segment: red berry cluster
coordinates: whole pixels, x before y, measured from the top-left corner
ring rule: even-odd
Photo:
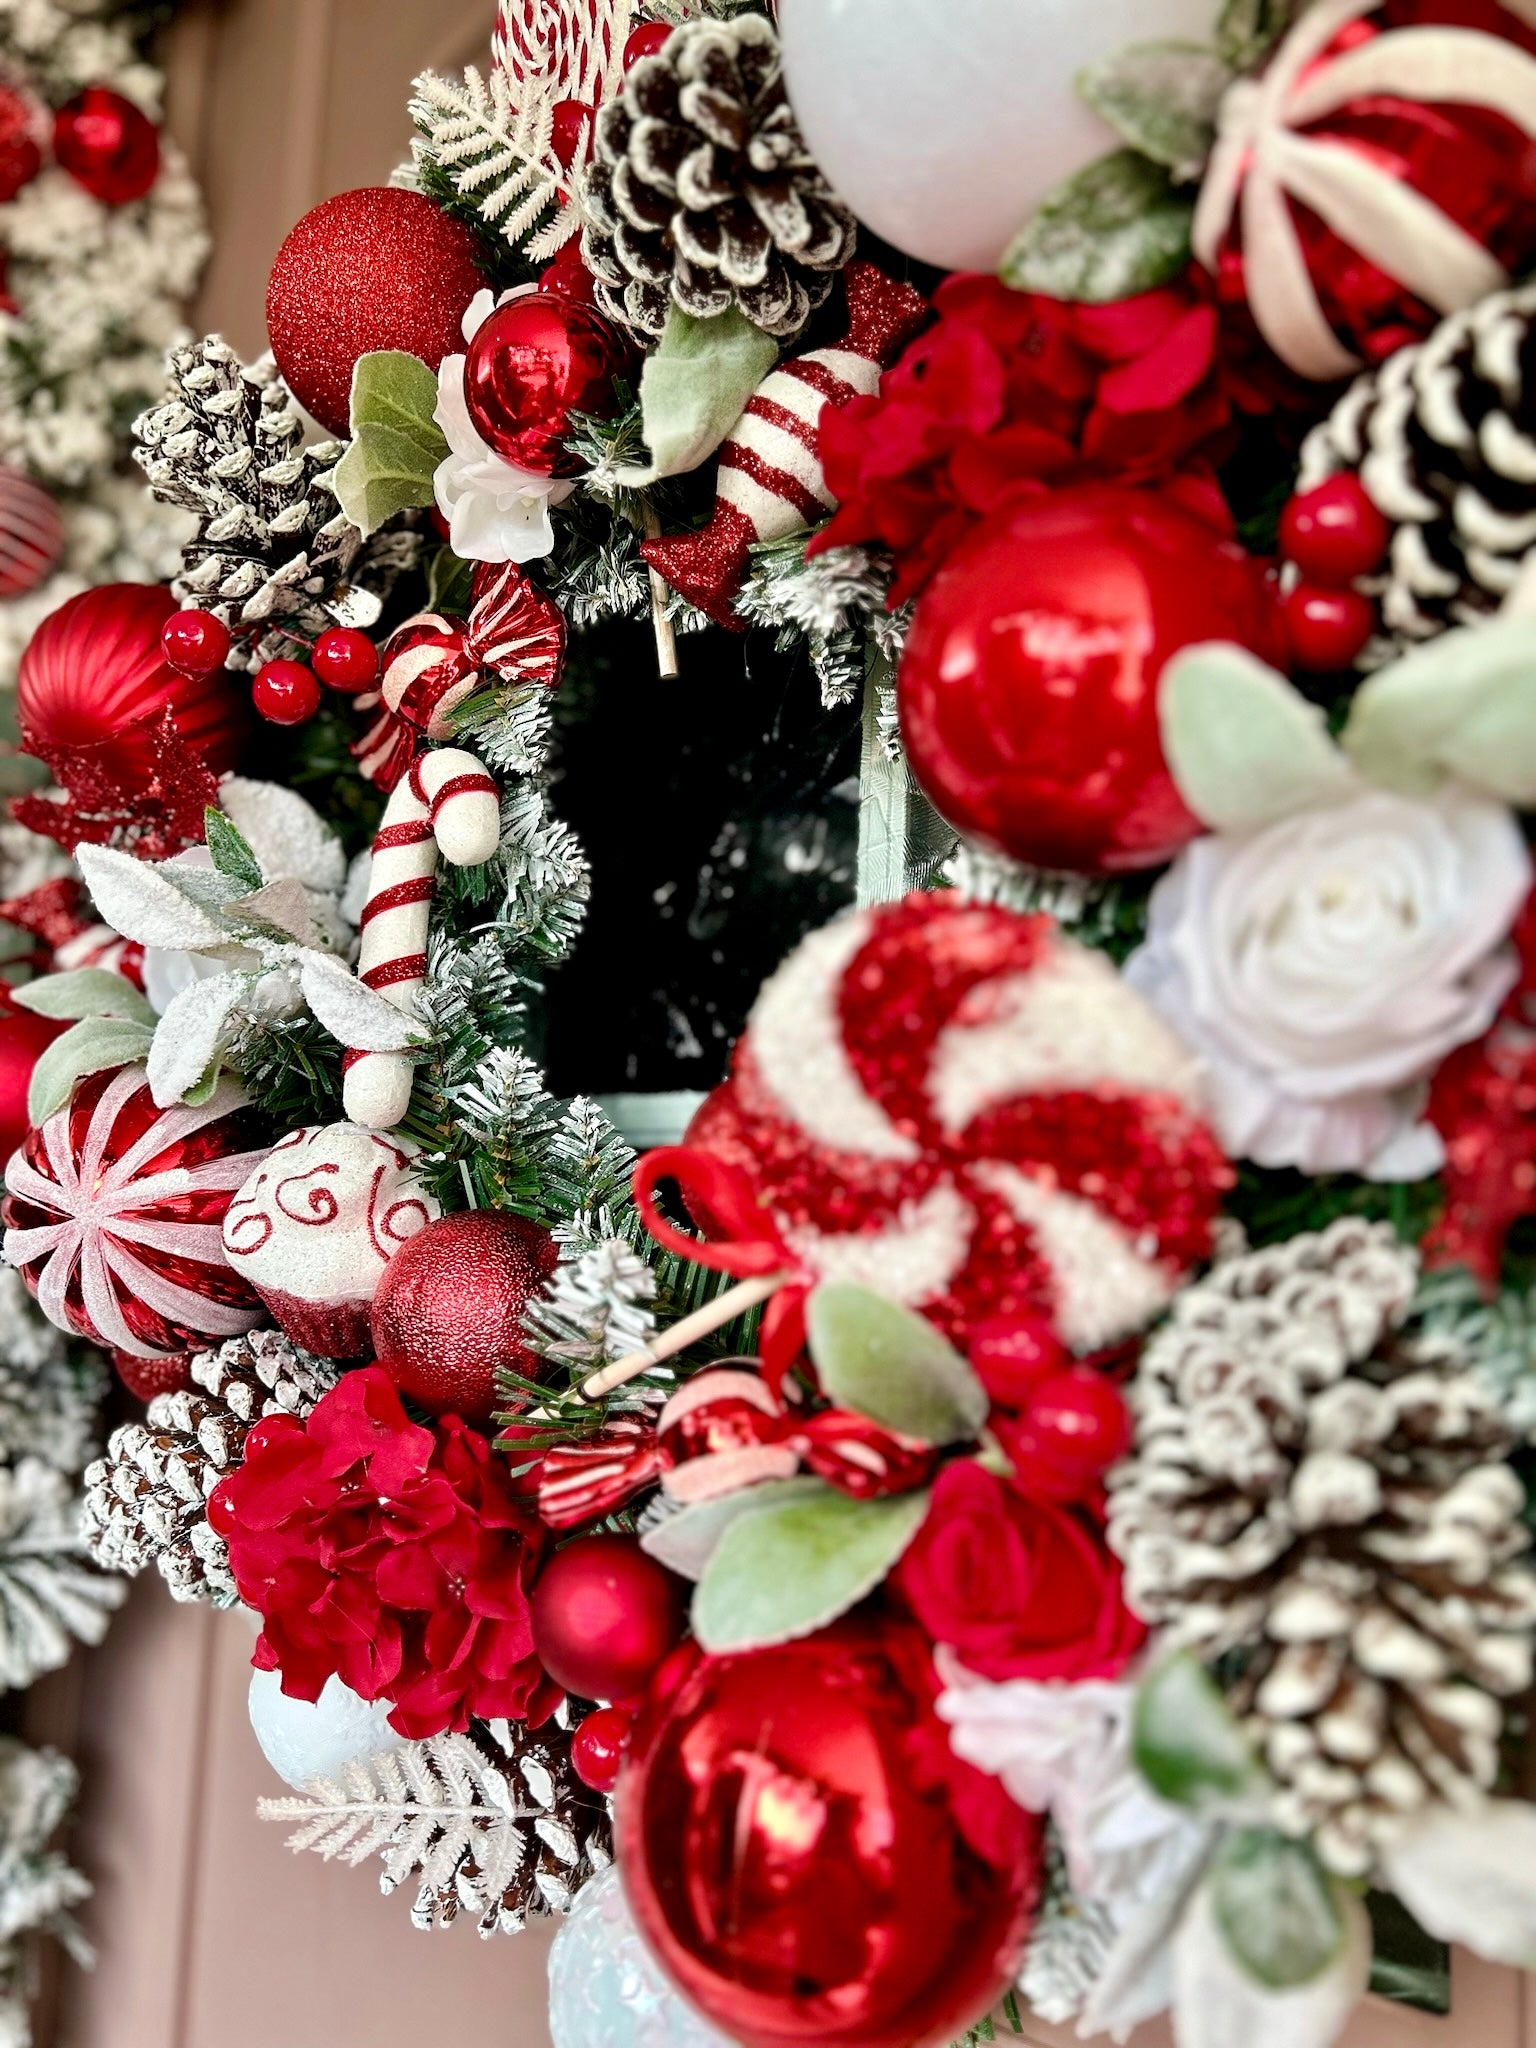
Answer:
[[[1352,586],[1381,566],[1390,541],[1391,528],[1355,473],[1341,472],[1291,499],[1281,520],[1282,553],[1301,573],[1285,600],[1285,621],[1293,661],[1304,670],[1327,673],[1349,668],[1367,642],[1376,624],[1376,609],[1369,598]]]
[[[312,647],[309,665],[294,659],[277,659],[263,665],[252,684],[252,702],[259,715],[273,724],[292,726],[307,722],[320,709],[321,684],[355,696],[376,684],[380,669],[379,652],[368,635],[357,629],[333,628],[322,634]],[[185,676],[203,678],[225,667],[233,642],[228,628],[212,613],[190,608],[173,614],[163,629],[162,644],[167,662]]]

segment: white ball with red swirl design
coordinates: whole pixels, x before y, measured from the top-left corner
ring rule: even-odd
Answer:
[[[248,1177],[231,1203],[224,1222],[224,1249],[231,1265],[259,1295],[285,1334],[316,1355],[342,1360],[370,1355],[368,1311],[380,1281],[398,1250],[441,1213],[438,1202],[413,1174],[416,1146],[348,1123],[297,1130],[282,1141]]]

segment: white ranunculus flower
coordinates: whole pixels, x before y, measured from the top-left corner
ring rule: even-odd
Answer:
[[[1532,882],[1532,864],[1516,820],[1507,807],[1452,784],[1421,800],[1369,789],[1331,806],[1297,812],[1256,833],[1202,837],[1184,852],[1153,892],[1146,943],[1126,964],[1126,976],[1205,1060],[1212,1121],[1229,1152],[1269,1167],[1294,1166],[1310,1173],[1360,1170],[1380,1179],[1412,1179],[1436,1170],[1443,1156],[1437,1134],[1420,1120],[1426,1083],[1443,1056],[1487,1030],[1518,971],[1505,942]]]

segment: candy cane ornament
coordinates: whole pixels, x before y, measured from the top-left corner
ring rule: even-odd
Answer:
[[[476,757],[460,749],[445,748],[420,754],[391,796],[373,845],[368,896],[363,913],[358,978],[396,1007],[409,1012],[426,977],[427,945],[438,858],[463,868],[490,860],[500,842],[500,804],[498,787]],[[414,1069],[408,1054],[351,1049],[344,1063],[344,1108],[351,1122],[370,1129],[389,1129],[400,1121],[409,1106]]]

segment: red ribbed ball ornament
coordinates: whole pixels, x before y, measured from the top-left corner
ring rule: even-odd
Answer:
[[[444,357],[463,348],[462,316],[484,282],[476,262],[477,243],[471,231],[417,192],[370,186],[330,198],[301,219],[284,242],[270,275],[266,305],[269,339],[280,370],[295,395],[321,425],[337,435],[349,432],[352,373],[364,353],[393,350],[414,354],[435,370]]]
[[[512,465],[538,475],[564,476],[576,474],[583,465],[565,446],[576,413],[602,417],[614,409],[614,380],[630,359],[629,344],[603,316],[567,295],[536,291],[511,300],[485,320],[470,343],[465,370],[465,398],[471,421],[487,444]]]
[[[901,725],[913,771],[934,806],[960,831],[1033,866],[1111,874],[1163,864],[1203,829],[1180,797],[1162,754],[1157,686],[1164,664],[1183,647],[1206,641],[1234,641],[1273,661],[1281,658],[1276,609],[1262,566],[1237,544],[1166,496],[1112,485],[1066,488],[998,512],[948,559],[919,603],[898,679]]]
[[[63,517],[58,504],[46,488],[19,470],[0,468],[0,599],[22,595],[38,587],[53,571],[64,553],[65,537]]]
[[[59,164],[90,194],[107,207],[118,207],[144,197],[155,184],[160,168],[160,138],[154,123],[131,100],[108,88],[93,85],[57,111],[54,127],[54,153]]]
[[[528,1220],[499,1211],[483,1210],[450,1215],[430,1223],[399,1250],[387,1267],[371,1306],[371,1330],[378,1360],[404,1397],[435,1413],[452,1413],[471,1421],[486,1421],[500,1404],[496,1375],[504,1368],[533,1378],[537,1362],[522,1334],[522,1318],[528,1302],[554,1270],[558,1255],[550,1233]]]
[[[909,1624],[883,1610],[868,1608],[815,1635],[772,1648],[721,1657],[682,1652],[665,1666],[635,1728],[617,1791],[616,1848],[627,1897],[645,1941],[693,2005],[744,2048],[941,2048],[982,2017],[1012,1983],[1039,1891],[1038,1831],[1021,1813],[1014,1840],[985,1860],[966,1838],[937,1775],[914,1770],[914,1756],[947,1755],[947,1734],[912,1685],[931,1665],[931,1645]]]
[[[633,1537],[606,1534],[579,1538],[560,1549],[542,1570],[531,1598],[531,1619],[535,1649],[545,1669],[555,1681],[576,1697],[623,1702],[641,1695],[682,1637],[687,1619],[687,1584],[650,1557]]]

